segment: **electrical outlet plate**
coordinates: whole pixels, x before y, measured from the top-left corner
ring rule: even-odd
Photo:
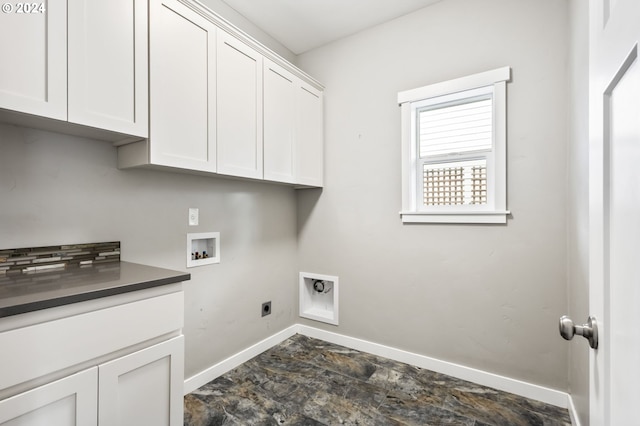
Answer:
[[[269,301],[262,304],[261,313],[262,317],[266,316],[271,314],[271,301]]]
[[[197,208],[189,208],[189,217],[188,215],[189,226],[197,226],[199,223],[199,209]]]

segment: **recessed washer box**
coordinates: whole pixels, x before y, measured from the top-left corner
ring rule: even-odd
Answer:
[[[300,317],[308,318],[314,320],[331,324],[338,325],[339,319],[339,281],[337,276],[333,276],[304,272],[300,272],[299,277],[299,313]]]
[[[187,268],[211,264],[220,263],[220,232],[207,232],[203,233],[187,233]]]

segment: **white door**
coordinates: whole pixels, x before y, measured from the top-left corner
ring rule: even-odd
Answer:
[[[638,327],[640,320],[640,177],[640,66],[638,59],[638,43],[640,39],[640,2],[636,0],[591,0],[590,5],[590,266],[590,311],[599,321],[599,348],[590,354],[590,424],[595,426],[604,425],[640,425],[640,418],[634,405],[640,400],[640,389],[637,384],[640,380],[640,333]]]

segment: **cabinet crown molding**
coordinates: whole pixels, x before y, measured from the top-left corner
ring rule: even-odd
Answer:
[[[324,90],[324,86],[318,81],[269,48],[230,22],[201,2],[197,0],[178,0],[178,1],[202,16],[214,24],[220,29],[235,37],[255,50],[263,56],[281,66],[319,90]]]

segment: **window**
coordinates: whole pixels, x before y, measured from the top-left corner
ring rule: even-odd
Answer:
[[[506,217],[509,213],[506,209],[506,83],[510,78],[510,67],[499,69],[398,93],[398,101],[401,107],[402,137],[403,204],[401,214],[403,222],[460,223],[506,223]]]

